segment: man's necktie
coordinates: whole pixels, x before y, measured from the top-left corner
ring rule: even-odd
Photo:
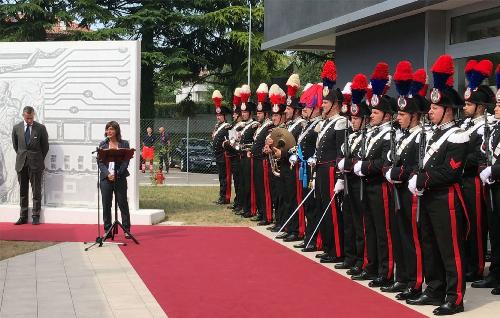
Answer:
[[[30,133],[30,125],[27,125],[26,128],[24,136],[25,138],[25,144],[28,145],[30,141],[31,136]]]

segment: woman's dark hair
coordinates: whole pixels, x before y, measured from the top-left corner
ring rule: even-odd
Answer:
[[[115,130],[116,134],[117,141],[120,142],[122,141],[121,132],[121,130],[119,124],[115,121],[111,121],[106,124],[105,129],[106,130],[111,127],[112,128]],[[106,133],[105,132],[104,136],[107,137]]]

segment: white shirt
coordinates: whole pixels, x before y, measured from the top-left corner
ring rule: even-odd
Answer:
[[[33,123],[29,126],[30,132],[30,137],[32,134],[32,129]],[[25,132],[28,125],[24,120],[24,132]]]

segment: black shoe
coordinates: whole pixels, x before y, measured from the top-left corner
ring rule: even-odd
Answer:
[[[256,224],[258,225],[256,226],[265,226],[270,224],[270,222],[263,220],[262,220]]]
[[[354,266],[350,268],[346,273],[348,275],[355,276],[353,275],[358,275],[362,273],[362,268],[357,266]]]
[[[419,297],[411,299],[406,299],[406,303],[410,305],[428,305],[439,306],[443,303],[443,299],[441,298],[435,297],[431,297],[427,295],[423,292]]]
[[[273,232],[277,232],[281,229],[280,228],[279,226],[275,226],[271,228],[270,231]]]
[[[363,270],[360,274],[356,275],[352,275],[351,278],[353,280],[358,280],[363,281],[368,280],[372,280],[378,277],[374,274],[370,274],[367,272]]]
[[[334,268],[337,269],[350,269],[352,266],[349,264],[345,262],[340,263],[336,264],[335,264]]]
[[[252,214],[250,213],[245,213],[241,215],[242,217],[247,218],[251,218],[252,216]]]
[[[457,305],[455,302],[450,302],[448,301],[441,305],[437,308],[433,310],[433,314],[438,316],[445,315],[452,315],[458,313],[465,311],[464,310],[463,302]]]
[[[310,245],[304,248],[300,250],[303,252],[316,252],[317,250],[315,246],[314,245]]]
[[[270,231],[274,228],[275,228],[275,225],[272,225],[272,226],[265,228]]]
[[[382,292],[391,293],[398,293],[402,292],[406,290],[407,284],[405,283],[395,281],[392,285],[388,286],[385,286],[380,288]]]
[[[500,286],[496,286],[498,287],[493,288],[491,292],[492,295],[500,295]]]
[[[483,279],[483,276],[476,273],[467,273],[465,276],[466,282],[474,282],[479,281]]]
[[[251,221],[258,222],[258,221],[262,221],[264,219],[260,216],[256,216],[256,217],[251,218]]]
[[[401,300],[414,299],[419,297],[422,293],[422,292],[420,289],[408,288],[406,290],[396,295],[395,297],[397,300]]]
[[[384,277],[378,277],[373,280],[369,282],[368,286],[373,288],[380,287],[385,287],[389,286],[394,282],[391,280],[387,279]]]
[[[276,239],[286,239],[284,238],[288,237],[289,234],[285,232],[281,234],[277,236],[276,235]]]
[[[113,239],[113,235],[112,232],[109,232],[106,236],[106,233],[104,237],[103,235],[103,240]],[[107,231],[109,230],[105,230],[105,234]]]
[[[33,216],[32,219],[32,225],[40,225],[40,216]]]
[[[132,238],[131,234],[127,233],[125,233],[125,238],[127,239],[131,239]]]
[[[241,209],[236,211],[233,213],[236,215],[243,215],[246,213]]]
[[[27,224],[28,223],[27,218],[28,217],[21,217],[14,223],[14,225],[18,225]]]
[[[298,244],[294,244],[293,246],[294,248],[298,248],[302,249],[305,248],[306,244],[305,242],[302,242]]]
[[[476,288],[492,288],[496,287],[499,283],[495,278],[489,275],[483,279],[472,283],[471,286],[471,287]]]
[[[293,234],[290,234],[282,240],[285,242],[293,242],[300,241],[304,238],[299,237],[297,234],[291,233]]]
[[[320,259],[320,263],[339,263],[343,262],[344,258],[342,257],[328,256]]]
[[[315,255],[315,258],[323,258],[329,256],[329,254],[325,252]]]

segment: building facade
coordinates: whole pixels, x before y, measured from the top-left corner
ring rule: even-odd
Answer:
[[[467,60],[473,58],[477,59],[488,58],[496,65],[500,63],[500,1],[496,0],[335,0],[307,0],[303,1],[285,0],[265,0],[265,24],[263,50],[310,50],[333,51],[338,73],[338,81],[340,85],[352,79],[355,74],[360,72],[370,75],[377,61],[385,61],[390,65],[392,73],[400,60],[408,60],[412,62],[414,69],[424,67],[427,71],[440,54],[451,54],[454,58],[456,69],[463,70]],[[463,71],[457,71],[455,75],[455,86],[462,92],[466,84]],[[495,85],[492,77],[490,84]]]

